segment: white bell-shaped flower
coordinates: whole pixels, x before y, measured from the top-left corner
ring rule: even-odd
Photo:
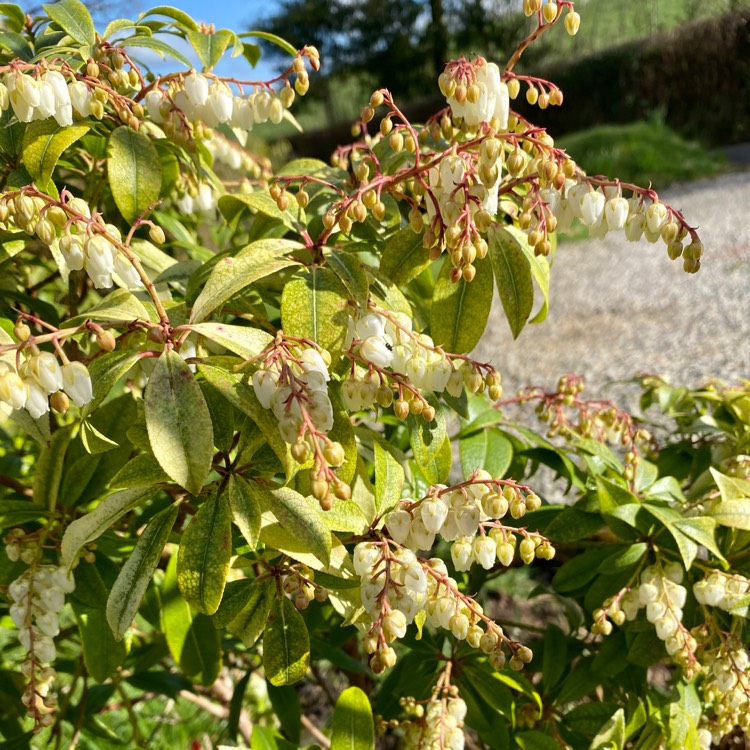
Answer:
[[[90,114],[90,107],[92,99],[92,94],[89,88],[81,81],[74,81],[68,85],[69,97],[73,108],[78,115],[82,117],[88,117]],[[161,98],[158,92],[152,91],[149,94],[156,94],[160,104]],[[149,106],[149,114],[152,113]],[[146,98],[148,100],[148,93]]]
[[[191,104],[195,107],[202,107],[207,101],[209,94],[209,83],[207,78],[199,74],[192,70],[184,79],[184,89]]]
[[[93,397],[92,381],[88,370],[84,364],[78,361],[65,363],[61,368],[63,380],[63,389],[77,407],[81,407],[90,402]]]
[[[121,253],[116,253],[114,260],[114,271],[118,276],[126,289],[133,290],[143,286],[143,282],[137,271],[131,262]]]
[[[600,192],[596,190],[587,190],[580,200],[580,212],[583,223],[590,227],[599,222],[603,215],[606,200],[604,195]]]

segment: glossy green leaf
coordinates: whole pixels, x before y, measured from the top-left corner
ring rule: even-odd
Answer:
[[[177,517],[179,505],[175,503],[166,508],[151,519],[138,538],[135,548],[123,566],[109,594],[106,609],[106,618],[116,640],[121,640],[130,626],[140,605],[141,601],[152,578]]]
[[[294,230],[298,229],[298,222],[291,206],[286,210],[279,209],[276,203],[267,193],[261,192],[247,193],[228,194],[219,198],[218,205],[220,212],[228,223],[232,222],[246,210],[250,210],[279,221],[289,229]],[[304,215],[301,209],[297,208],[300,214],[300,219],[304,220]]]
[[[55,168],[64,151],[85,135],[90,130],[90,125],[82,123],[66,126],[61,126],[52,118],[33,122],[27,124],[23,138],[23,162],[30,175],[41,185],[46,185],[50,179]]]
[[[50,511],[54,510],[57,503],[59,490],[63,472],[65,457],[72,435],[72,427],[56,430],[52,435],[48,445],[43,448],[37,460],[34,472],[33,495],[33,501],[40,506],[46,508]]]
[[[252,283],[268,276],[284,268],[294,265],[296,261],[285,256],[302,247],[297,241],[270,238],[256,241],[247,246],[235,256],[224,257],[216,263],[200,294],[193,305],[190,322],[194,324],[202,321],[214,310],[222,305],[234,295]]]
[[[254,30],[239,34],[240,38],[251,37],[255,37],[263,39],[274,44],[293,57],[296,56],[297,52],[293,46],[280,37],[269,32]]]
[[[158,201],[161,187],[161,164],[158,153],[148,136],[123,124],[110,134],[107,146],[107,169],[109,186],[118,209],[127,222],[132,223],[143,214],[147,209]]]
[[[395,506],[401,498],[401,494],[405,478],[403,467],[386,448],[382,447],[378,440],[374,438],[373,442],[375,473],[375,506],[376,516],[381,514]]]
[[[252,491],[247,480],[237,474],[230,474],[227,486],[227,494],[232,520],[239,529],[249,546],[254,549],[257,545],[261,527],[261,518],[262,512],[259,501]]]
[[[291,601],[285,595],[275,599],[272,607],[268,624],[265,631],[263,646],[263,664],[267,679],[275,686],[292,684],[300,680],[305,676],[309,664],[310,650],[309,635],[304,620]]]
[[[510,465],[513,455],[512,443],[498,430],[490,428],[486,428],[470,436],[461,439],[459,443],[459,451],[462,470],[465,476],[469,476],[475,469],[482,468],[489,472],[494,478],[500,478],[504,476]]]
[[[144,399],[146,423],[150,443],[155,456],[166,473],[176,482],[194,494],[198,494],[211,469],[213,450],[213,433],[210,415],[204,396],[189,367],[178,353],[168,349],[157,360],[145,390]]]
[[[81,414],[85,417],[92,413],[112,391],[116,383],[130,370],[140,357],[140,352],[123,350],[106,353],[92,360],[88,366],[89,374],[92,380],[93,394],[93,400],[83,407]]]
[[[169,56],[189,68],[193,67],[191,61],[174,47],[158,37],[139,35],[129,37],[118,42],[118,46],[125,48],[141,48],[151,50],[155,52],[161,57]]]
[[[343,691],[336,702],[331,723],[331,750],[373,750],[375,745],[373,715],[369,700],[366,695],[360,688],[353,686]]]
[[[285,333],[295,336],[309,338],[333,354],[342,349],[347,330],[347,324],[350,316],[349,293],[334,271],[324,267],[312,267],[299,273],[284,286],[281,301],[282,326]]]
[[[243,326],[220,323],[206,322],[208,323],[196,323],[189,326],[192,331],[220,345],[246,359],[251,359],[259,354],[273,341],[273,337],[266,332],[251,326]]]
[[[218,609],[226,583],[232,549],[231,528],[232,516],[226,494],[213,495],[203,503],[183,534],[180,545],[177,566],[177,576],[179,588],[187,602],[200,612],[210,615]]]
[[[127,512],[136,508],[148,499],[157,491],[157,487],[140,487],[114,492],[104,499],[89,513],[71,522],[64,533],[61,545],[61,558],[64,566],[69,568],[73,563],[78,552],[84,545],[97,538],[108,529],[121,517]]]
[[[470,283],[462,278],[456,283],[452,282],[450,276],[453,266],[449,258],[445,258],[436,283],[430,313],[430,331],[435,344],[452,353],[465,353],[471,351],[478,343],[485,329],[491,307],[494,286],[490,260],[477,258],[474,264],[476,276]]]
[[[326,257],[329,265],[346,287],[352,300],[362,309],[367,309],[369,294],[369,282],[365,268],[354,253],[334,248]]]
[[[126,463],[116,474],[110,483],[110,487],[121,489],[150,486],[170,482],[170,478],[163,470],[153,455],[149,454],[139,454]]]
[[[209,617],[200,613],[194,614],[180,592],[177,584],[176,571],[177,554],[172,554],[160,592],[161,606],[161,623],[170,653],[184,674],[190,679],[205,685],[212,685],[221,670],[222,658],[219,633],[213,625]]]
[[[239,637],[248,648],[253,645],[264,631],[276,596],[276,589],[273,579],[266,580],[253,583],[248,599],[241,611],[230,620],[227,626],[228,632]]]
[[[731,477],[711,468],[711,473],[720,491],[721,501],[711,509],[711,515],[718,524],[732,528],[743,530],[750,530],[750,481],[737,477]]]
[[[72,607],[78,624],[84,661],[87,671],[95,681],[100,683],[105,681],[123,662],[127,654],[127,646],[123,641],[115,639],[108,625],[104,608],[85,606],[74,601]]]
[[[46,4],[42,6],[51,19],[60,26],[62,30],[82,45],[94,46],[96,39],[96,34],[93,19],[83,3],[78,0],[59,0],[52,4]]]
[[[30,521],[37,521],[45,517],[48,513],[46,509],[28,500],[18,500],[0,499],[0,530],[24,524]]]
[[[506,224],[502,227],[502,231],[509,235],[528,260],[531,274],[543,296],[543,304],[529,323],[541,323],[546,319],[548,310],[550,278],[550,262],[543,256],[534,255],[534,249],[529,245],[527,233],[515,226]]]
[[[442,405],[432,396],[427,399],[436,410],[436,416],[434,420],[428,423],[423,419],[410,414],[407,420],[410,433],[410,443],[415,461],[429,483],[444,482],[448,477],[452,462],[450,446],[450,441],[447,434],[445,417]]]
[[[380,262],[380,271],[398,286],[403,286],[416,277],[430,264],[429,250],[424,247],[421,233],[415,233],[410,227],[405,227],[396,232],[387,241]]]
[[[216,65],[223,55],[227,47],[232,40],[233,34],[230,30],[222,29],[211,32],[204,32],[200,30],[187,30],[186,35],[187,39],[193,47],[206,70],[210,70]]]
[[[227,583],[224,590],[221,603],[216,612],[210,617],[216,628],[224,628],[242,612],[252,599],[259,584],[253,578],[241,578]]]
[[[612,715],[598,731],[591,743],[590,750],[622,750],[625,744],[626,735],[625,728],[625,716],[624,711],[621,707]]]
[[[197,31],[199,27],[192,17],[185,12],[173,6],[157,6],[146,11],[140,14],[138,18],[139,22],[148,17],[158,15],[165,16],[170,18],[177,22],[177,24],[186,30]]]
[[[108,293],[105,298],[83,313],[68,321],[68,325],[79,325],[88,319],[101,322],[131,323],[136,320],[148,321],[149,317],[148,311],[132,292],[124,289],[118,289]]]
[[[498,293],[510,327],[513,337],[517,338],[529,318],[533,304],[533,285],[529,261],[519,246],[514,237],[501,228],[492,227],[488,234],[489,256],[497,285]]]

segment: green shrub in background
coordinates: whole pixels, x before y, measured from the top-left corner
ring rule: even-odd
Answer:
[[[268,161],[245,149],[256,124],[283,121],[321,63],[315,47],[296,50],[275,36],[214,29],[169,6],[112,22],[100,35],[79,0],[61,0],[33,19],[5,3],[0,98],[2,113],[0,401],[5,415],[0,463],[3,609],[0,729],[7,747],[372,747],[375,743],[434,748],[705,748],[748,720],[747,654],[750,394],[747,384],[689,391],[652,378],[642,381],[644,408],[657,404],[665,422],[649,426],[608,402],[584,399],[582,378],[565,375],[554,389],[529,388],[504,401],[499,370],[471,358],[497,291],[513,334],[544,319],[556,233],[581,222],[595,237],[622,230],[633,242],[643,237],[691,273],[698,271],[704,246],[685,218],[648,189],[584,173],[551,137],[509,109],[519,93],[542,108],[562,103],[555,83],[513,73],[523,44],[503,70],[482,58],[449,61],[437,82],[448,105],[423,125],[411,124],[387,90],[376,90],[362,111],[355,143],[337,150],[330,165],[311,159],[292,161],[273,174]],[[289,67],[274,82],[224,80],[210,71],[225,52],[257,62],[259,36],[289,52]],[[572,36],[581,20],[570,2],[524,2],[532,21],[525,46],[561,21]],[[172,36],[191,45],[205,67],[155,76],[134,59],[143,48],[187,65]],[[566,483],[564,503],[539,497],[544,466]],[[511,618],[507,591],[529,593]]]

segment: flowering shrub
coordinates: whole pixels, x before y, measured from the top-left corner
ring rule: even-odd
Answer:
[[[245,148],[255,124],[281,122],[321,64],[316,48],[296,50],[270,34],[213,29],[168,6],[112,22],[100,35],[80,0],[62,0],[32,19],[12,4],[2,4],[0,259],[5,273],[0,331],[0,400],[3,411],[0,511],[5,547],[0,566],[4,598],[0,731],[12,746],[182,746],[189,740],[280,748],[304,744],[373,746],[377,732],[411,747],[572,748],[707,748],[736,726],[749,729],[747,663],[750,394],[747,385],[678,390],[653,377],[642,380],[643,406],[661,406],[666,424],[649,426],[611,403],[583,398],[583,379],[565,375],[553,391],[533,386],[503,400],[500,370],[469,355],[483,333],[496,288],[513,335],[546,317],[550,267],[557,235],[579,221],[597,238],[615,230],[660,245],[691,274],[699,269],[703,247],[695,230],[651,189],[586,175],[549,135],[510,109],[521,92],[542,109],[563,104],[563,93],[551,82],[514,72],[525,46],[560,23],[573,35],[581,22],[572,2],[523,1],[531,32],[504,68],[481,58],[448,62],[438,82],[447,106],[421,126],[411,123],[387,90],[374,91],[356,127],[356,141],[334,153],[331,165],[305,158],[276,166]],[[257,63],[259,36],[289,52],[289,67],[271,82],[224,78],[211,72],[225,51]],[[224,721],[209,741],[189,722],[181,740],[167,740],[165,721],[188,699],[207,707]],[[542,491],[541,465],[568,482],[562,503]],[[144,49],[186,67],[165,75],[137,61]],[[335,709],[323,712],[291,684],[316,686]],[[204,69],[193,70],[171,38],[190,44]],[[540,424],[516,421],[536,408]]]

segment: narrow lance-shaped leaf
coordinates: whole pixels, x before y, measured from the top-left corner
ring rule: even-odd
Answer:
[[[249,648],[256,642],[265,629],[275,598],[276,592],[274,579],[267,579],[253,584],[250,596],[246,604],[238,614],[227,625],[228,632],[241,638],[245,646]]]
[[[132,223],[150,206],[158,200],[161,187],[161,163],[157,152],[148,136],[123,124],[112,132],[109,138],[107,149],[107,168],[109,185],[116,204],[125,220]]]
[[[177,516],[179,505],[175,503],[166,508],[151,519],[140,536],[133,551],[121,570],[110,592],[107,602],[106,613],[107,621],[116,639],[122,639],[133,620],[159,561]]]
[[[146,421],[149,439],[155,456],[166,473],[176,482],[193,494],[198,494],[210,470],[213,451],[213,433],[210,415],[204,396],[189,367],[181,357],[172,350],[167,350],[159,357],[146,387],[144,400]]]
[[[343,691],[337,700],[332,719],[331,750],[372,750],[374,746],[374,725],[371,705],[365,693],[359,687],[350,687]]]
[[[94,46],[96,39],[96,34],[93,19],[83,3],[78,0],[60,0],[52,4],[42,5],[45,11],[53,21],[59,25],[61,29],[82,45]]]
[[[212,614],[218,609],[226,582],[231,554],[231,514],[226,494],[222,494],[213,496],[204,502],[182,536],[177,563],[177,577],[180,590],[188,603],[205,614]]]
[[[261,526],[261,517],[262,513],[259,502],[250,489],[246,480],[238,475],[231,474],[227,486],[227,494],[233,520],[250,546],[254,549],[257,544]]]
[[[292,684],[300,680],[305,676],[309,664],[310,652],[309,635],[304,620],[291,601],[284,596],[276,598],[271,609],[270,619],[264,635],[263,664],[267,679],[275,686]]]
[[[403,468],[399,462],[375,439],[373,444],[375,464],[375,497],[376,513],[380,514],[396,505],[400,499],[405,477]]]

